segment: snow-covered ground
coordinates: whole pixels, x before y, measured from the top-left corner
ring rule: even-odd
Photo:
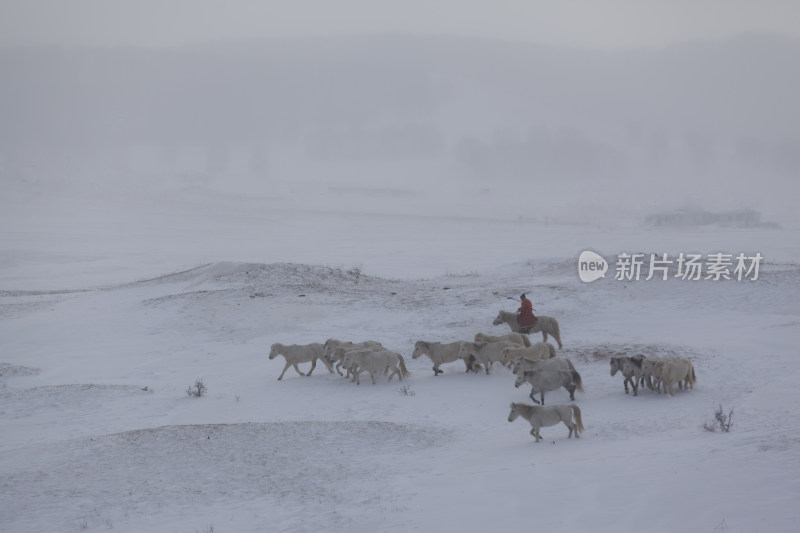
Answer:
[[[797,531],[800,527],[800,429],[798,401],[800,310],[800,236],[797,229],[647,230],[627,220],[588,216],[579,223],[525,216],[524,203],[492,197],[490,210],[465,192],[446,201],[415,192],[374,189],[340,199],[334,190],[296,191],[285,185],[262,197],[216,193],[200,189],[108,197],[104,191],[47,191],[20,185],[4,188],[0,232],[0,530],[12,532],[89,531],[169,532],[356,531],[695,531]],[[514,389],[512,373],[497,366],[490,375],[465,373],[461,362],[443,366],[445,374],[434,377],[428,358],[410,359],[415,340],[470,340],[476,332],[505,333],[507,328],[491,324],[499,309],[516,310],[513,298],[525,291],[538,313],[558,318],[567,355],[583,377],[585,392],[575,394],[587,429],[580,439],[568,440],[565,425],[542,429],[545,440],[535,445],[525,421],[507,422],[510,401],[529,401],[527,388]],[[603,253],[760,252],[765,258],[756,281],[616,281],[612,275],[588,285],[577,278],[577,255],[587,248]],[[352,383],[318,365],[311,377],[301,377],[291,369],[277,382],[284,359],[267,360],[270,344],[323,342],[328,338],[378,341],[404,355],[412,375],[405,382]],[[646,390],[637,397],[624,394],[621,376],[609,376],[609,357],[633,354],[690,356],[699,378],[695,389],[669,397]],[[730,433],[704,431],[719,406],[735,411]],[[570,402],[564,389],[547,394],[549,404]],[[199,378],[208,389],[202,398],[186,394]]]

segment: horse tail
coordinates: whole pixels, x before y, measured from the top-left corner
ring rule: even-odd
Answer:
[[[576,370],[572,369],[571,371],[573,382],[578,390],[581,392],[585,392],[582,386],[582,380],[580,375]]]
[[[696,381],[696,375],[693,364],[690,361],[690,376],[689,378],[692,389]]]
[[[553,318],[552,320],[553,326],[553,331],[551,334],[556,340],[558,344],[559,349],[563,348],[561,339],[560,334],[560,328],[557,320]]]
[[[527,334],[520,333],[523,339],[523,343],[525,347],[529,347],[531,346],[531,342]]]
[[[574,416],[577,428],[577,431],[582,432],[584,431],[584,427],[582,421],[581,410],[577,404],[573,403],[568,406],[572,409],[573,416]]]
[[[407,368],[404,359],[402,355],[398,354],[399,364],[401,372],[403,377],[407,377],[410,373]]]
[[[556,352],[555,348],[552,344],[548,343],[546,343],[549,353],[550,354],[549,357],[552,358],[556,357]]]

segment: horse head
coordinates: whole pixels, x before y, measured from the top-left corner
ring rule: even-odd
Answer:
[[[331,338],[326,340],[323,346],[323,357],[328,360],[330,360],[334,349],[338,343],[335,339]]]
[[[270,361],[271,360],[278,356],[280,351],[279,347],[280,346],[276,343],[271,346],[269,357]]]
[[[497,316],[493,321],[493,325],[499,325],[506,321],[505,320],[503,315],[503,311],[500,311]]]
[[[412,354],[412,358],[417,359],[425,353],[425,350],[429,349],[428,344],[424,341],[417,341],[415,344],[414,350]]]

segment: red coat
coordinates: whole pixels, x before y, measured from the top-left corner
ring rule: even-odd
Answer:
[[[518,315],[517,320],[520,327],[528,327],[533,325],[537,320],[533,313],[532,303],[528,298],[522,300],[522,304],[518,311]]]

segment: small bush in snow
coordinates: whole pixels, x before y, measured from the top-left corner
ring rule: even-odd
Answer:
[[[400,393],[405,396],[414,396],[415,392],[413,391],[409,385],[403,385],[399,390]]]
[[[187,390],[187,395],[195,397],[200,397],[204,395],[207,391],[206,387],[202,380],[198,378],[195,382],[194,386],[190,386]]]
[[[725,432],[729,432],[732,426],[732,421],[733,409],[730,409],[727,414],[724,411],[721,404],[715,412],[714,420],[710,423],[704,423],[704,429],[708,431],[714,432],[718,430]]]
[[[358,267],[354,267],[347,271],[347,272],[353,279],[355,284],[358,284],[360,279],[361,273],[361,269]]]

